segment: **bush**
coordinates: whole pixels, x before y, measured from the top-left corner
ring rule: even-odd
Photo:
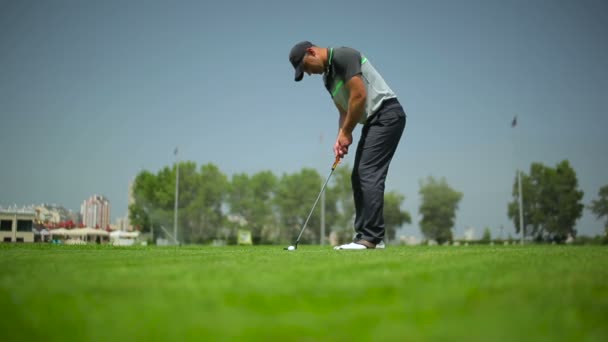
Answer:
[[[577,236],[575,240],[573,241],[573,245],[599,245],[606,244],[606,240],[607,240],[605,236],[603,237],[599,235],[593,237],[585,236]]]

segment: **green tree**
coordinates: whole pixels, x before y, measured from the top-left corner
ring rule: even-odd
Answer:
[[[598,192],[598,200],[593,200],[589,208],[596,216],[598,220],[604,218],[606,219],[605,224],[605,229],[607,237],[608,235],[608,185],[603,185]]]
[[[131,225],[137,229],[144,231],[149,231],[150,227],[150,214],[143,208],[148,198],[152,196],[152,190],[157,178],[151,173],[147,171],[141,171],[136,177],[131,186],[134,198],[134,202],[130,204],[128,208],[129,212],[129,218]]]
[[[280,232],[274,208],[274,200],[278,184],[278,178],[270,171],[263,171],[253,175],[251,179],[251,185],[253,190],[253,194],[256,201],[254,205],[253,228],[253,232],[259,232],[261,243],[267,243],[272,242],[277,240]]]
[[[223,218],[222,207],[228,184],[226,178],[214,164],[203,165],[198,173],[195,162],[185,161],[180,162],[179,166],[178,239],[183,242],[204,242],[216,237],[223,226]],[[176,164],[172,168],[164,167],[155,175],[148,171],[142,171],[136,177],[133,184],[134,203],[129,206],[129,216],[133,225],[140,226],[146,232],[152,224],[155,227],[162,226],[172,233],[175,206]]]
[[[436,240],[439,244],[453,239],[451,228],[453,227],[456,213],[459,203],[463,196],[463,194],[454,190],[449,186],[444,178],[438,181],[430,175],[425,182],[421,180],[419,193],[423,199],[419,211],[422,216],[420,223],[421,230],[426,238]]]
[[[282,228],[282,232],[281,237],[283,241],[289,241],[296,238],[311,209],[319,193],[322,183],[321,177],[315,169],[305,168],[297,173],[283,175],[279,182],[275,200]],[[309,243],[318,241],[320,227],[320,213],[318,205],[310,219],[307,228],[301,238],[301,242],[307,242]]]
[[[144,232],[150,232],[152,228],[152,224],[151,224],[149,215],[144,211],[142,206],[135,204],[137,203],[129,204],[128,209],[129,220],[132,226],[137,230]]]
[[[538,240],[553,240],[559,242],[565,241],[569,235],[576,236],[575,224],[582,214],[583,206],[582,202],[583,192],[578,189],[578,180],[575,172],[566,159],[557,164],[555,168],[547,167],[540,163],[532,163],[529,175],[522,174],[523,209],[524,222],[526,235],[534,236]],[[518,190],[517,178],[513,186],[513,200],[508,206],[508,217],[513,220],[517,232],[520,232],[519,221]]]
[[[203,208],[202,204],[198,200],[201,195],[201,176],[197,169],[196,163],[189,161],[185,161],[179,163],[179,188],[178,211],[178,232],[177,237],[181,242],[193,243],[193,232],[200,230],[198,215]],[[170,209],[170,223],[166,227],[172,234],[173,220],[173,216],[174,204]],[[171,190],[173,199],[175,198],[175,182],[173,182],[173,190]],[[171,178],[175,181],[175,166]]]
[[[145,232],[150,231],[151,226],[168,225],[171,221],[173,210],[173,203],[175,187],[175,179],[174,174],[169,168],[165,167],[155,175],[148,171],[142,171],[136,177],[132,185],[134,203],[129,205],[129,217],[132,225],[137,228]]]
[[[352,240],[354,233],[354,224],[355,210],[351,178],[352,171],[349,164],[345,164],[338,167],[333,173],[332,186],[326,190],[326,204],[327,222],[331,224],[331,229],[337,236],[339,242]]]
[[[389,239],[396,239],[397,229],[405,223],[411,223],[411,218],[410,213],[400,208],[405,199],[405,196],[395,191],[391,191],[385,194],[384,199],[384,212],[385,234],[385,239],[387,243]]]
[[[200,175],[192,204],[187,210],[191,242],[207,242],[214,238],[223,237],[221,231],[224,226],[224,216],[222,210],[222,206],[225,201],[229,188],[229,183],[226,175],[222,173],[216,165],[209,163],[200,167]]]
[[[489,227],[485,227],[481,240],[481,242],[487,243],[491,242],[491,232]]]
[[[273,206],[273,201],[278,181],[275,175],[269,171],[262,171],[250,177],[245,173],[233,175],[230,192],[228,198],[231,213],[244,219],[246,223],[244,228],[251,230],[254,243],[267,243],[276,240],[277,234]]]

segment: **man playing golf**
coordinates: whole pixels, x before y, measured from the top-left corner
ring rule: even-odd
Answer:
[[[295,82],[302,80],[304,74],[323,74],[323,81],[339,113],[339,129],[334,149],[336,157],[342,158],[347,154],[352,143],[352,133],[357,123],[363,124],[363,128],[356,152],[354,165],[351,178],[356,212],[354,227],[356,234],[352,243],[334,247],[337,249],[350,249],[359,250],[385,247],[383,241],[385,233],[383,213],[385,181],[389,166],[405,127],[406,115],[395,94],[367,59],[358,51],[348,47],[330,48],[321,48],[307,41],[296,44],[290,51],[289,59],[295,70]]]

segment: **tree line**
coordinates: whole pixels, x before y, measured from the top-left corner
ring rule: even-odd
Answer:
[[[299,232],[325,180],[315,169],[304,168],[298,172],[278,176],[270,171],[263,171],[250,175],[243,173],[234,174],[230,179],[215,165],[211,163],[198,167],[193,161],[180,162],[179,167],[165,167],[155,174],[143,170],[136,177],[132,186],[133,201],[129,206],[129,217],[133,226],[145,232],[161,232],[160,227],[172,232],[173,223],[176,175],[179,168],[178,229],[178,240],[184,243],[206,243],[216,238],[235,243],[238,229],[248,229],[252,234],[253,243],[260,244],[285,243],[294,239]],[[326,233],[333,232],[340,242],[350,240],[353,235],[354,208],[350,179],[350,167],[346,164],[336,169],[325,191],[325,211]],[[388,238],[395,238],[397,229],[405,223],[411,223],[411,215],[401,208],[406,197],[395,191],[385,193],[385,222]],[[301,239],[302,243],[319,243],[321,231],[321,211],[319,202]]]
[[[270,171],[262,171],[254,174],[238,173],[229,178],[216,165],[209,163],[198,167],[193,161],[185,161],[171,167],[165,167],[155,174],[144,170],[137,175],[132,186],[133,201],[129,206],[129,217],[133,226],[145,232],[161,232],[160,227],[172,232],[174,209],[176,172],[179,168],[178,239],[184,243],[207,243],[218,238],[235,244],[238,229],[250,230],[254,244],[288,243],[297,236],[325,180],[315,169],[304,168],[297,172],[278,176]],[[579,189],[577,176],[566,159],[552,168],[539,163],[532,163],[529,174],[522,173],[523,214],[526,235],[539,241],[550,240],[562,242],[570,235],[576,237],[575,223],[581,217],[584,206],[582,202],[583,192]],[[463,193],[453,189],[444,178],[437,179],[431,176],[420,182],[420,229],[425,238],[441,243],[453,240],[452,230]],[[336,169],[326,190],[324,203],[326,236],[332,231],[340,242],[350,241],[353,234],[354,208],[350,178],[352,169],[346,164]],[[385,195],[384,212],[387,240],[395,240],[399,227],[412,221],[411,214],[402,208],[406,196],[396,191],[388,191]],[[319,202],[301,239],[302,243],[319,243],[321,239],[321,211]],[[588,207],[599,219],[606,217],[606,231],[608,235],[608,186],[604,186],[598,193],[599,198]],[[507,215],[513,221],[516,233],[520,232],[517,178],[513,186],[513,201],[507,204]]]
[[[564,242],[569,236],[576,237],[578,232],[574,227],[582,215],[585,207],[582,201],[584,193],[579,187],[578,179],[575,171],[567,160],[563,160],[554,167],[547,166],[537,162],[531,164],[529,173],[522,173],[521,180],[523,200],[522,208],[524,227],[524,234],[539,242],[544,241]],[[598,190],[598,199],[592,201],[587,207],[598,219],[606,218],[604,240],[608,239],[608,185],[605,185]],[[517,178],[517,174],[514,180],[512,193],[513,199],[507,206],[508,217],[513,221],[516,233],[520,233],[519,208],[518,198],[519,194]]]

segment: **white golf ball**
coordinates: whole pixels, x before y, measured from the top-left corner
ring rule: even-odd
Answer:
[[[295,247],[294,246],[290,246],[289,245],[288,250],[291,251],[295,250]]]

